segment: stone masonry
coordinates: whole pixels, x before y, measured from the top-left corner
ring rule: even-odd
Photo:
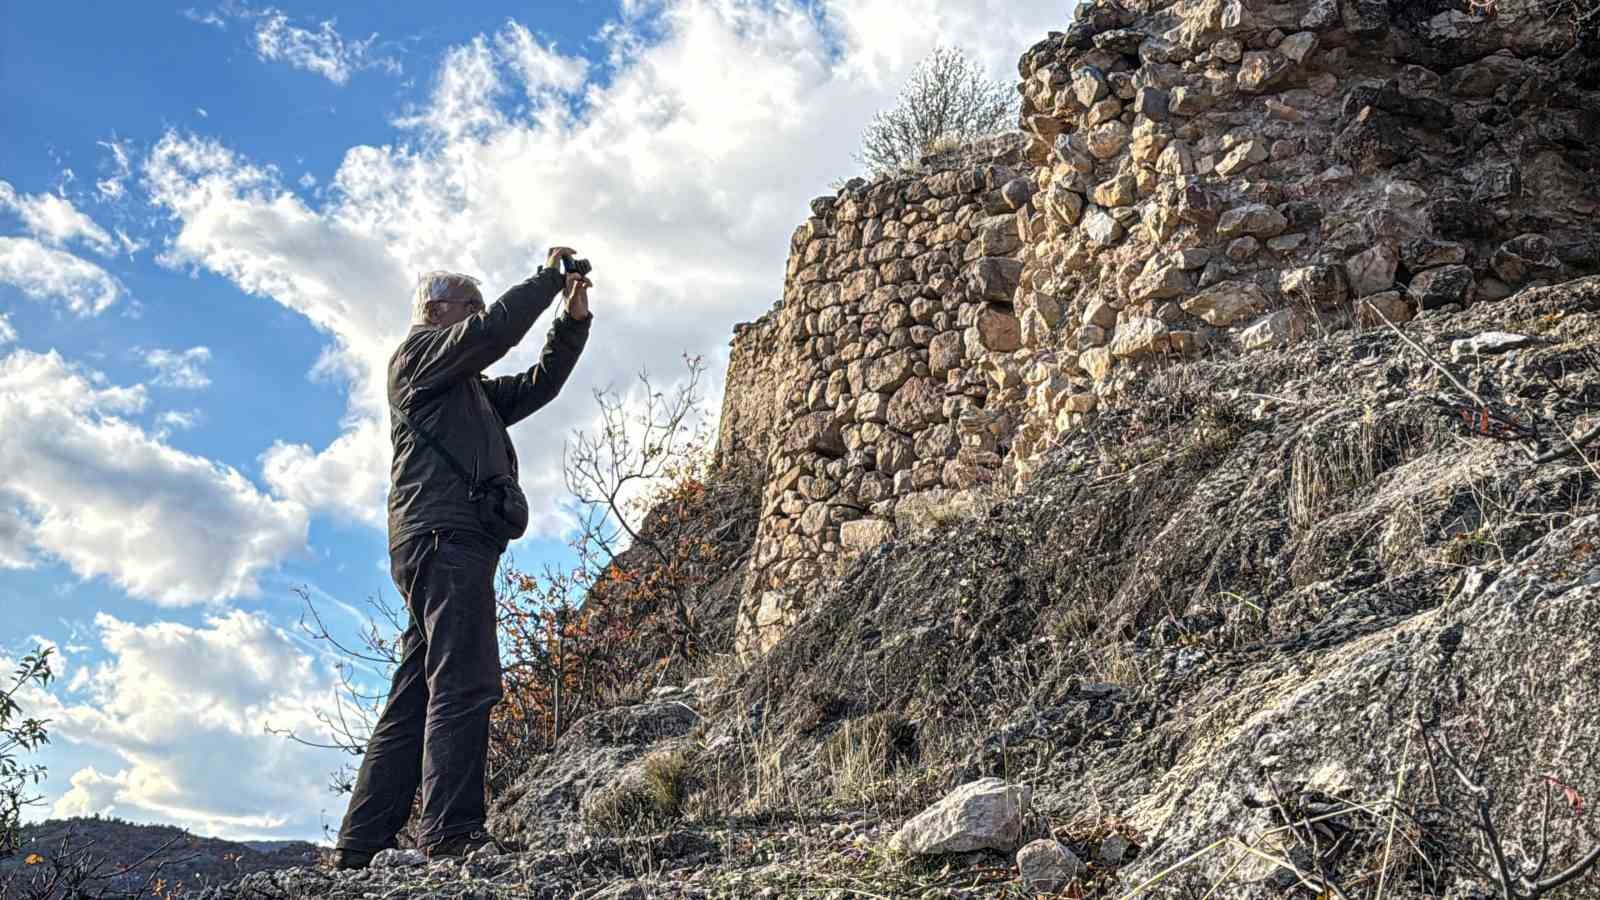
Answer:
[[[999,476],[1005,436],[1017,425],[1005,414],[995,417],[990,408],[1019,408],[1025,393],[1012,357],[1022,345],[1022,326],[1012,307],[1022,268],[1017,214],[1032,196],[1032,182],[1020,169],[1027,138],[1015,133],[930,163],[927,171],[867,184],[855,179],[841,193],[812,200],[812,217],[794,233],[783,302],[763,318],[735,329],[718,454],[746,453],[765,463],[769,475],[739,635],[741,650],[763,650],[804,603],[804,593],[846,555],[880,543],[961,493],[967,499]]]
[[[1142,372],[1195,355],[1244,352],[1331,330],[1443,314],[1600,269],[1600,66],[1542,0],[1295,0],[1105,0],[1080,5],[1071,27],[1031,47],[1020,60],[1023,130],[812,201],[812,216],[794,235],[783,299],[771,313],[735,331],[718,452],[750,452],[770,473],[738,634],[742,653],[764,651],[804,607],[807,592],[849,556],[1022,483],[1059,433],[1077,427]]]

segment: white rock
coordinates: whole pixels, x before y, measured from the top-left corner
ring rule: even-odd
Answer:
[[[1538,337],[1504,332],[1493,331],[1479,334],[1469,338],[1455,340],[1451,344],[1452,361],[1459,361],[1466,357],[1482,355],[1491,355],[1537,345],[1546,341]]]
[[[1017,846],[1023,831],[1025,810],[1031,801],[1032,789],[1025,785],[1011,785],[997,778],[984,778],[962,786],[906,823],[890,840],[891,848],[900,852],[924,855],[966,852],[983,849],[1009,850]]]
[[[1017,853],[1016,862],[1022,881],[1031,890],[1052,893],[1062,890],[1071,879],[1077,876],[1082,869],[1082,862],[1065,846],[1054,839],[1040,839],[1026,845]]]
[[[1347,274],[1353,296],[1359,298],[1389,290],[1393,287],[1399,262],[1398,255],[1386,244],[1376,244],[1367,250],[1348,259],[1345,264]]]
[[[1080,228],[1083,234],[1090,242],[1102,246],[1108,246],[1120,240],[1126,233],[1120,222],[1102,207],[1092,207],[1083,217]]]
[[[1306,321],[1304,315],[1296,309],[1290,308],[1277,311],[1265,316],[1245,329],[1239,336],[1241,344],[1246,350],[1251,350],[1284,345],[1303,337],[1306,331]]]

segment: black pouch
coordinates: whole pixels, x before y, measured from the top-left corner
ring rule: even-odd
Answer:
[[[428,432],[418,426],[400,408],[391,406],[392,414],[411,429],[443,459],[466,485],[468,502],[474,502],[480,524],[488,534],[504,542],[516,540],[525,534],[529,521],[529,506],[525,495],[515,478],[504,474],[494,475],[484,480],[471,473]]]
[[[479,522],[488,533],[505,542],[518,539],[525,533],[529,523],[529,506],[525,495],[517,481],[509,476],[501,474],[475,484],[468,496],[475,497]]]

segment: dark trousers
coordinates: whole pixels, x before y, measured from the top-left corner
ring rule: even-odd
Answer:
[[[409,817],[419,784],[422,791],[420,836],[423,846],[482,828],[485,822],[485,773],[491,708],[503,697],[496,626],[495,573],[502,548],[489,537],[460,531],[439,531],[412,539],[391,550],[392,575],[409,609],[410,621],[401,638],[401,656],[386,704],[367,747],[337,843],[338,848],[371,851],[391,847]]]

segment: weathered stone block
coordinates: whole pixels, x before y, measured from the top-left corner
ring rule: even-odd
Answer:
[[[964,356],[961,331],[946,331],[935,336],[929,343],[929,366],[931,374],[937,378],[944,378],[949,371],[960,367]]]
[[[1247,350],[1252,350],[1285,345],[1303,337],[1306,332],[1306,319],[1304,313],[1297,309],[1290,308],[1276,311],[1263,317],[1242,331],[1239,336],[1241,346]]]
[[[971,287],[978,298],[993,302],[1010,302],[1020,281],[1023,265],[1021,261],[997,257],[984,257],[977,260],[972,266],[969,272]]]
[[[831,457],[843,456],[845,450],[841,430],[843,424],[830,410],[800,416],[791,424],[784,445],[785,451],[792,454],[812,452]]]
[[[1237,78],[1237,84],[1240,90],[1246,93],[1263,93],[1275,89],[1282,84],[1293,69],[1291,62],[1280,53],[1269,50],[1267,51],[1254,51],[1245,53]]]
[[[1409,294],[1420,310],[1429,310],[1452,304],[1467,306],[1474,300],[1475,280],[1471,269],[1463,265],[1454,265],[1428,270],[1415,276],[1410,285]]]
[[[1118,325],[1111,342],[1110,351],[1114,357],[1125,358],[1159,353],[1168,349],[1168,330],[1164,323],[1157,319],[1146,317],[1136,317]]]
[[[1010,785],[997,778],[985,778],[962,786],[933,806],[908,821],[890,841],[890,847],[899,852],[923,855],[967,852],[984,849],[1012,850],[1020,842],[1024,827],[1024,813],[1031,800],[1032,789],[1025,785]]]
[[[991,352],[1010,352],[1021,348],[1021,327],[1019,319],[1009,311],[996,306],[986,306],[979,314],[975,324],[980,336],[982,347]]]
[[[907,380],[892,396],[887,405],[887,421],[890,426],[907,433],[913,433],[942,417],[943,392],[933,378],[920,378],[914,377]]]
[[[1394,285],[1399,262],[1398,254],[1387,244],[1378,244],[1347,260],[1345,265],[1352,295],[1358,298],[1390,290]]]
[[[847,553],[858,554],[891,540],[895,535],[893,523],[878,518],[863,518],[843,523],[840,527],[840,544]]]
[[[1224,281],[1182,301],[1182,309],[1203,319],[1210,325],[1227,326],[1248,317],[1256,315],[1267,308],[1270,299],[1256,284],[1240,281]]]
[[[1247,234],[1261,238],[1273,237],[1286,231],[1288,223],[1286,217],[1273,208],[1259,203],[1252,203],[1234,207],[1222,213],[1217,225],[1218,235],[1227,239]]]

